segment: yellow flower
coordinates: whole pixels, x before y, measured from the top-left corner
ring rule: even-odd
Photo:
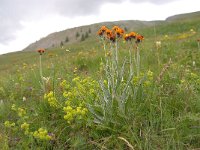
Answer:
[[[18,115],[19,117],[23,117],[26,113],[25,109],[22,108],[18,108]]]
[[[73,110],[74,109],[70,106],[66,106],[68,107],[64,107],[63,109],[65,112],[69,112]]]
[[[15,126],[15,123],[14,122],[6,121],[5,120],[4,125],[5,127],[10,128],[11,128]]]
[[[11,107],[11,111],[12,110],[16,111],[17,109],[16,110],[16,105],[14,103]]]
[[[44,95],[44,99],[46,99],[51,107],[53,107],[57,108],[58,106],[58,102],[55,96],[54,95],[54,94],[51,90],[49,93]]]
[[[48,134],[48,133],[46,129],[40,128],[38,130],[33,133],[33,136],[36,138],[43,140],[50,140],[53,138],[49,135]]]
[[[21,126],[21,129],[28,130],[30,125],[29,124],[25,122],[25,124],[24,122]]]
[[[69,121],[73,120],[73,116],[72,113],[67,113],[64,117],[65,120],[69,120]]]

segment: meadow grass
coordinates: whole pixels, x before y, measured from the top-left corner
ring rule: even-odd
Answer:
[[[156,31],[152,28],[145,28],[137,31],[146,37],[139,45],[140,55],[140,67],[138,72],[133,56],[135,49],[126,42],[120,39],[117,46],[113,43],[106,40],[101,41],[98,37],[92,37],[85,41],[75,45],[67,45],[63,48],[56,48],[47,50],[42,56],[42,65],[43,77],[41,78],[40,73],[39,54],[36,52],[17,52],[0,56],[0,126],[2,130],[0,132],[0,148],[3,149],[170,149],[196,149],[200,148],[200,80],[199,73],[200,65],[199,61],[200,55],[196,39],[200,37],[198,22],[195,20],[181,23],[174,22],[167,24],[162,24],[155,26]],[[155,44],[156,41],[162,41],[161,47],[157,48]],[[41,87],[42,81],[45,87],[45,90]],[[105,55],[105,50],[112,53]],[[105,47],[102,45],[105,41]],[[115,55],[117,50],[118,56]]]

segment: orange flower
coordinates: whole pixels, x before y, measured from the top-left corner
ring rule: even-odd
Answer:
[[[102,26],[99,30],[97,34],[100,36],[104,36],[102,35],[106,32],[107,28],[106,26]]]
[[[124,33],[124,30],[120,28],[119,27],[116,31],[117,37],[122,37]]]
[[[129,41],[132,39],[130,37],[129,34],[125,34],[124,36],[124,40]]]
[[[45,49],[43,48],[41,48],[37,50],[38,54],[39,52],[41,56],[45,51]]]
[[[116,33],[117,37],[121,37],[124,33],[124,30],[117,26],[114,26],[112,29],[112,31]]]
[[[132,32],[129,33],[130,38],[136,38],[137,34],[138,33]]]
[[[111,32],[110,34],[110,31],[108,35],[107,33],[107,37],[110,41],[115,42],[116,38],[116,34],[115,34]]]
[[[107,37],[110,36],[111,36],[112,32],[111,30],[107,29],[106,32]]]
[[[104,33],[107,29],[107,27],[106,26],[102,26],[100,30],[102,30]]]
[[[116,31],[120,28],[118,26],[114,26],[112,29],[114,31]]]
[[[136,38],[136,43],[138,43],[142,41],[143,39],[144,41],[144,37],[141,35],[137,35]]]
[[[100,30],[96,33],[100,36],[104,35],[103,34],[102,30]]]

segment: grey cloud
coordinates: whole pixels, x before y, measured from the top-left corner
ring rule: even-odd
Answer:
[[[109,2],[112,3],[119,3],[124,1],[122,0],[0,0],[0,21],[1,19],[0,28],[0,43],[6,44],[5,43],[10,40],[15,39],[15,31],[17,31],[23,28],[23,27],[20,23],[20,21],[30,21],[33,19],[41,18],[48,14],[55,13],[65,16],[70,17],[81,16],[93,14],[97,14],[99,11],[102,5]],[[149,2],[157,4],[166,3],[172,1],[178,1],[176,0],[130,0],[128,1],[137,3],[144,2]]]

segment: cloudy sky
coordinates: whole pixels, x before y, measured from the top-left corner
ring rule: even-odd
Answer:
[[[30,44],[41,38],[46,36],[51,33],[73,27],[90,24],[98,22],[106,21],[129,20],[163,20],[172,15],[197,11],[200,11],[199,0],[0,0],[0,54],[7,53],[13,51],[21,50]]]

